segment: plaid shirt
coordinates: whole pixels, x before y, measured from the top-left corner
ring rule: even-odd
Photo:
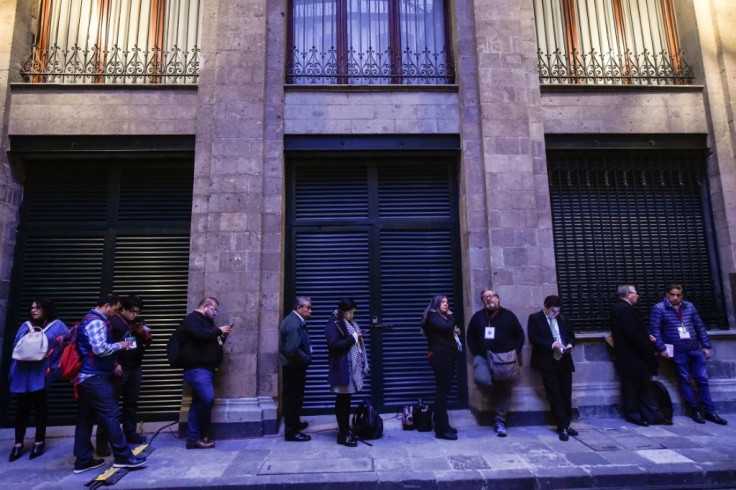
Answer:
[[[107,343],[107,330],[104,322],[99,319],[94,319],[85,326],[85,331],[88,337],[94,355],[101,357],[106,357],[113,354],[122,348],[119,343]],[[78,383],[82,383],[87,379],[95,375],[92,374],[84,374],[80,372],[78,376]]]

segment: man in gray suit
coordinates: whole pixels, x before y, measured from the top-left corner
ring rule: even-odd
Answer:
[[[308,331],[306,327],[306,321],[311,315],[312,310],[311,299],[300,295],[295,302],[294,310],[287,315],[281,324],[279,338],[279,350],[282,369],[282,407],[285,429],[285,441],[305,442],[311,440],[311,436],[301,432],[309,425],[305,422],[301,422],[300,418],[303,402],[307,368],[311,361],[312,349]]]

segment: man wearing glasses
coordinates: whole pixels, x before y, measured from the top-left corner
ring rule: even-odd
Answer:
[[[209,449],[215,446],[214,440],[210,439],[211,412],[215,399],[214,380],[215,372],[223,360],[223,344],[232,329],[230,325],[216,327],[213,320],[217,317],[219,302],[215,297],[206,297],[199,304],[197,308],[183,319],[181,326],[181,351],[184,370],[183,379],[190,386],[192,393],[192,401],[188,416],[186,449]]]
[[[622,396],[622,411],[625,418],[630,423],[641,426],[648,426],[650,422],[671,425],[671,421],[664,418],[655,399],[649,389],[651,376],[657,373],[658,363],[655,353],[654,337],[649,336],[649,331],[636,307],[639,297],[634,285],[621,285],[618,289],[618,299],[611,309],[610,322],[615,354],[614,364],[621,380]]]
[[[478,376],[476,382],[482,390],[488,393],[494,408],[494,429],[498,437],[507,437],[506,419],[510,404],[513,380],[506,381],[492,380],[488,363],[489,352],[498,354],[512,351],[516,351],[519,364],[521,359],[521,350],[525,341],[525,336],[521,325],[515,314],[509,310],[500,306],[500,299],[495,290],[486,289],[481,292],[483,308],[475,313],[469,323],[467,333],[467,344],[474,357],[474,369],[488,373],[486,386],[479,384]]]
[[[531,367],[540,372],[552,414],[557,425],[558,434],[561,441],[568,441],[570,436],[578,436],[577,431],[570,427],[572,416],[572,372],[574,372],[574,365],[571,352],[575,343],[575,335],[572,325],[566,317],[560,314],[561,306],[561,301],[558,296],[552,295],[545,298],[542,310],[529,316],[527,326],[527,332],[529,340],[533,347],[531,358]]]
[[[306,320],[311,316],[312,310],[311,298],[300,296],[296,298],[293,311],[286,316],[280,326],[279,339],[279,350],[282,369],[282,411],[284,419],[284,433],[286,441],[305,442],[311,440],[311,436],[302,432],[309,424],[300,420],[303,402],[307,368],[311,362],[312,348],[306,324]]]

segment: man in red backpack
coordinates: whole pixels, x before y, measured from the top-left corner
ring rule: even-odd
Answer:
[[[121,303],[115,294],[103,294],[99,299],[96,307],[89,311],[80,324],[78,330],[77,347],[82,360],[82,366],[77,378],[78,400],[79,409],[75,433],[74,454],[76,458],[74,473],[80,473],[104,465],[104,459],[93,459],[93,447],[90,440],[93,425],[97,417],[107,430],[114,457],[113,467],[124,468],[140,467],[146,464],[146,459],[135,456],[127,445],[126,439],[120,426],[120,411],[111,379],[117,351],[130,347],[132,343],[128,341],[113,342],[112,330],[109,318],[117,313]]]

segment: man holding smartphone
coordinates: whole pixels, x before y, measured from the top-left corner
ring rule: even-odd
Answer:
[[[199,304],[197,308],[183,319],[181,326],[182,331],[180,348],[182,355],[184,371],[183,379],[192,389],[192,401],[188,415],[187,436],[186,449],[209,449],[215,446],[214,440],[210,439],[211,411],[215,401],[214,379],[215,373],[223,359],[223,343],[231,331],[232,325],[215,326],[214,321],[218,313],[219,301],[213,297],[206,297]]]

